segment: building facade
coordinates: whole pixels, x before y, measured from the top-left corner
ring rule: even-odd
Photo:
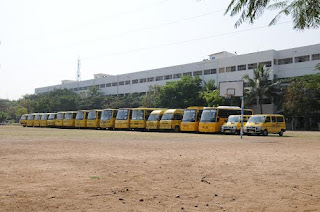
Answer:
[[[270,79],[280,79],[312,74],[318,73],[315,69],[316,64],[320,63],[320,44],[313,45],[288,49],[282,50],[270,50],[240,55],[233,54],[228,52],[222,52],[209,55],[209,59],[199,62],[138,72],[118,75],[95,74],[93,79],[78,82],[76,81],[63,80],[62,84],[38,88],[35,89],[35,94],[46,93],[55,89],[69,89],[77,93],[83,92],[87,91],[90,87],[95,86],[101,90],[106,95],[124,95],[132,93],[146,93],[150,85],[165,85],[166,82],[179,80],[183,76],[198,76],[205,81],[211,80],[215,80],[217,86],[220,82],[241,80],[245,74],[253,76],[253,69],[257,68],[258,64],[263,64],[271,70]],[[274,107],[271,105],[267,112],[272,112]]]

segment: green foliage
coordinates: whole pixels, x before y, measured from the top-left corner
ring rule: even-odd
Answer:
[[[153,86],[149,86],[149,88],[147,92],[144,96],[141,97],[141,105],[144,107],[148,107],[153,108],[151,107],[156,107],[156,100],[160,94],[161,88],[159,85],[155,85]]]
[[[0,123],[1,123],[7,120],[8,118],[8,113],[4,112],[0,112]]]
[[[231,0],[231,1],[225,13],[225,14],[229,13],[231,17],[240,14],[239,20],[235,23],[235,27],[239,26],[244,22],[248,22],[252,24],[257,19],[267,10],[280,10],[278,14],[273,18],[269,25],[275,25],[282,15],[291,15],[292,20],[294,25],[293,28],[295,29],[302,30],[310,28],[318,28],[320,25],[320,0],[292,0],[289,4],[289,1],[267,0]]]
[[[243,79],[249,83],[249,89],[245,89],[245,96],[246,104],[248,105],[252,105],[258,98],[260,107],[260,112],[263,113],[262,104],[262,100],[265,98],[273,99],[272,98],[275,93],[275,87],[273,83],[269,79],[269,69],[262,65],[263,64],[258,64],[260,65],[253,72],[253,78],[250,78],[249,75],[244,75]]]
[[[118,108],[134,108],[142,106],[141,103],[141,98],[139,95],[135,94],[129,94],[127,95],[122,96],[108,97],[107,99],[107,103],[106,107],[111,108],[117,109]]]
[[[309,75],[301,77],[293,78],[291,81],[291,83],[287,89],[285,95],[283,106],[284,111],[287,116],[298,117],[303,117],[316,118],[320,122],[319,112],[320,114],[320,74],[313,75]]]
[[[180,81],[167,82],[166,85],[162,86],[160,90],[160,93],[155,100],[155,107],[181,108],[185,108],[189,106],[200,106],[204,104],[204,99],[199,95],[202,89],[201,84],[202,80],[198,77],[193,78],[188,76],[183,76]]]
[[[205,99],[207,107],[215,107],[221,105],[226,105],[226,99],[224,97],[220,97],[219,94],[219,90],[217,89],[215,90],[207,91],[203,91],[201,94],[201,96]]]
[[[90,88],[88,92],[82,93],[80,95],[81,97],[79,105],[79,109],[100,109],[104,107],[105,101],[105,97],[103,94],[97,87],[94,86]]]

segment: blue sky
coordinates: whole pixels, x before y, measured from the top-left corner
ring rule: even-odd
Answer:
[[[0,98],[19,99],[22,95],[35,93],[33,88],[58,84],[64,79],[76,80],[77,60],[80,55],[82,80],[93,78],[94,73],[121,74],[199,61],[206,59],[208,54],[223,51],[236,52],[240,54],[271,49],[283,49],[319,43],[320,29],[316,29],[301,31],[294,31],[289,17],[285,17],[279,21],[283,24],[270,27],[266,27],[276,12],[266,12],[254,25],[244,24],[235,30],[234,25],[236,19],[223,14],[229,1],[209,0],[137,0],[133,1],[125,0],[63,0],[50,1],[46,0],[1,0],[0,5]]]

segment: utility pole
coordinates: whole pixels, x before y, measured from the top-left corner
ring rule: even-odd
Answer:
[[[77,80],[78,82],[81,81],[81,75],[80,70],[81,62],[80,57],[78,57],[77,70]]]

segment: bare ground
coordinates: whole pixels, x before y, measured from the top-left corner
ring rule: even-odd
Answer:
[[[245,137],[242,142],[238,136],[224,135],[211,135],[180,133],[157,133],[143,132],[32,128],[26,128],[15,126],[0,126],[0,211],[320,211],[320,132],[286,132],[284,138],[273,134],[267,137],[257,136]]]

